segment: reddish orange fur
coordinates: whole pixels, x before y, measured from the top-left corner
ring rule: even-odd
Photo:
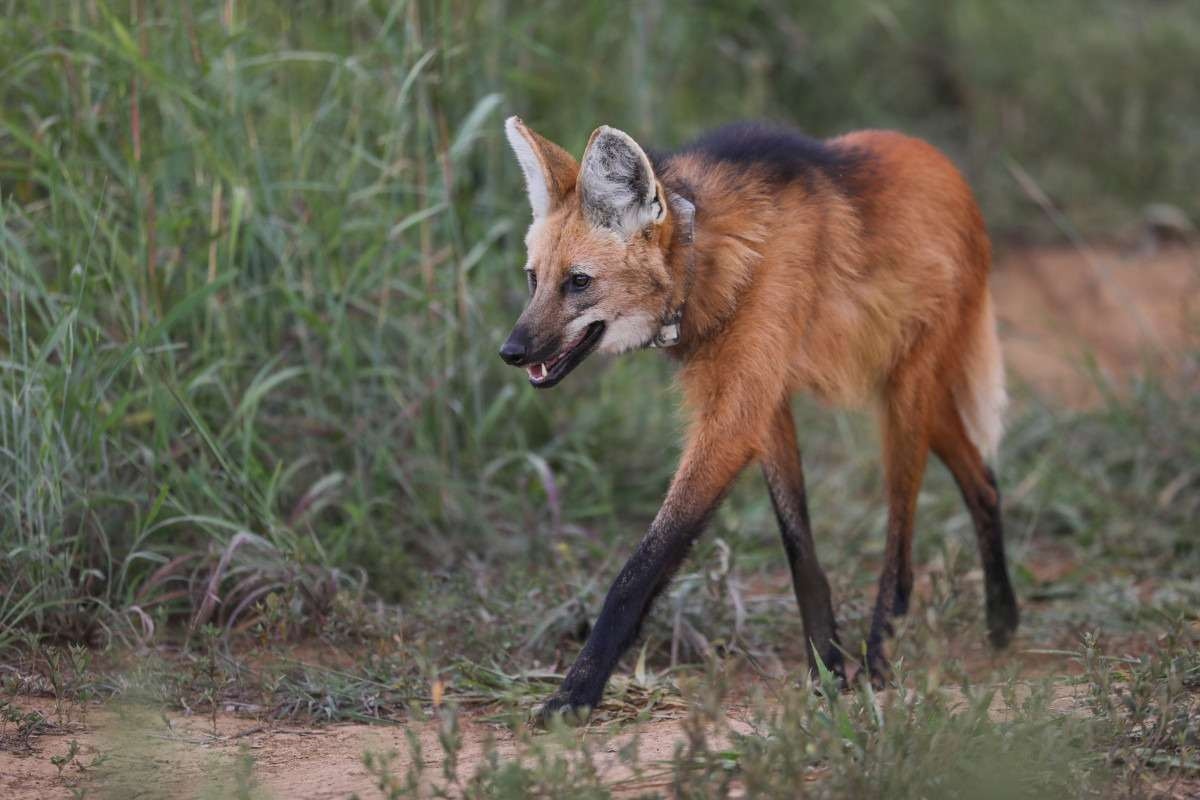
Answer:
[[[743,460],[743,442],[754,442],[755,455],[763,450],[771,415],[781,399],[796,391],[807,391],[833,404],[852,406],[877,400],[886,417],[911,430],[912,448],[927,450],[933,411],[946,409],[936,399],[965,378],[964,345],[986,299],[989,247],[982,220],[968,187],[951,164],[926,143],[889,132],[860,132],[835,140],[840,144],[869,151],[874,159],[853,203],[826,181],[808,189],[796,183],[780,194],[767,184],[732,193],[722,186],[733,182],[725,169],[677,168],[692,184],[697,196],[718,201],[702,208],[703,226],[698,225],[696,247],[702,258],[684,318],[684,346],[669,352],[683,362],[679,378],[693,415],[692,439],[725,440],[736,429],[738,442],[727,444],[733,464]]]
[[[713,505],[745,465],[757,459],[804,490],[799,461],[786,454],[795,448],[788,403],[792,394],[805,391],[836,406],[874,406],[880,416],[889,506],[888,540],[867,665],[876,676],[887,673],[879,641],[895,602],[906,601],[912,578],[912,537],[915,503],[931,444],[958,479],[973,514],[985,515],[999,502],[979,449],[967,431],[972,412],[963,399],[980,390],[997,415],[1003,394],[987,287],[991,247],[971,190],[953,165],[930,144],[890,131],[860,131],[829,141],[834,150],[859,154],[863,165],[843,182],[817,170],[808,180],[777,181],[755,165],[721,162],[688,152],[667,161],[658,188],[685,186],[695,199],[695,277],[685,301],[681,342],[667,352],[680,363],[678,378],[690,416],[683,456],[659,518]],[[661,315],[684,283],[688,249],[677,245],[674,214],[626,244],[596,233],[581,216],[569,163],[551,154],[558,175],[554,211],[529,231],[530,262],[541,283],[555,283],[581,258],[599,265],[617,308]],[[981,388],[985,372],[996,386]],[[550,313],[546,325],[563,325]]]

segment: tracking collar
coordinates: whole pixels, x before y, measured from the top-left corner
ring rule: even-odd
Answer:
[[[694,279],[694,229],[695,207],[691,201],[674,192],[668,192],[670,207],[677,220],[677,227],[674,235],[678,237],[678,242],[686,247],[683,282],[683,290],[677,299],[677,304],[662,319],[659,330],[645,347],[652,348],[663,348],[673,346],[679,342],[684,305],[690,293]]]

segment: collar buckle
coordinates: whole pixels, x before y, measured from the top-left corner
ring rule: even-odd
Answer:
[[[679,340],[683,313],[683,306],[690,292],[694,276],[694,226],[695,206],[690,200],[674,192],[668,191],[668,201],[681,226],[680,241],[688,249],[685,261],[685,270],[683,278],[683,291],[677,307],[662,319],[659,330],[645,347],[652,348],[666,348],[677,344]]]
[[[659,330],[647,346],[651,348],[663,348],[672,346],[678,343],[682,316],[682,307],[668,318],[664,320]]]

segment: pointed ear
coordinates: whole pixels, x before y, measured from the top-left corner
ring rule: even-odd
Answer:
[[[602,125],[592,134],[583,157],[579,180],[579,189],[584,215],[594,225],[612,230],[627,239],[648,224],[662,222],[666,216],[666,207],[648,157],[641,147],[625,132]]]
[[[505,128],[506,136],[524,175],[534,218],[545,216],[574,188],[579,170],[578,165],[572,156],[560,147],[530,129],[516,115],[506,119]]]

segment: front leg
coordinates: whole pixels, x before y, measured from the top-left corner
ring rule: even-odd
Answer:
[[[568,721],[581,723],[600,702],[606,683],[622,654],[633,644],[655,597],[665,587],[734,479],[751,457],[751,448],[736,430],[714,422],[693,433],[664,502],[649,529],[609,589],[600,615],[580,654],[568,672],[560,689],[539,709],[541,721],[561,712]]]
[[[833,611],[829,583],[818,561],[810,524],[802,463],[790,403],[783,401],[775,414],[770,435],[763,449],[761,462],[791,570],[794,590],[802,617],[810,672],[814,679],[819,675],[818,660],[830,670],[841,684],[845,684],[844,661]]]

